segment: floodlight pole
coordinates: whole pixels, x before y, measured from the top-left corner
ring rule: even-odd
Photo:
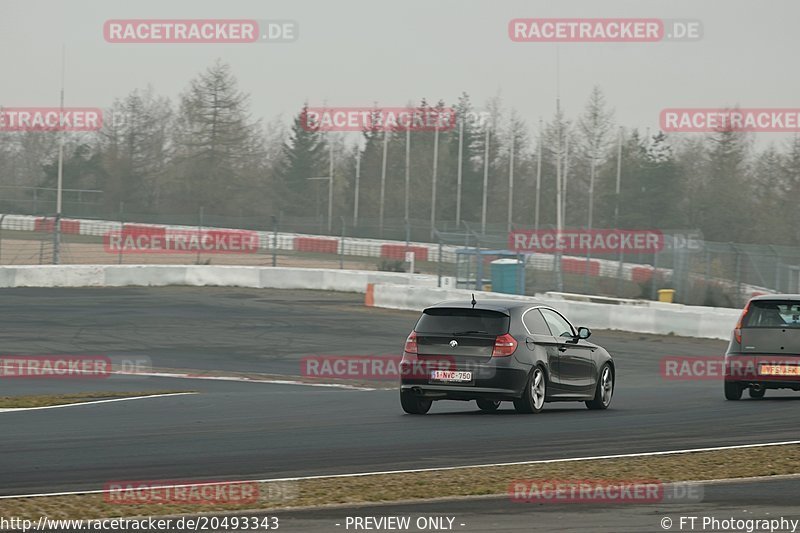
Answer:
[[[483,188],[482,206],[481,225],[481,233],[485,235],[486,231],[487,205],[488,191],[488,181],[489,159],[490,130],[488,126],[486,127],[485,138],[484,163]]]
[[[388,130],[384,129],[383,146],[381,180],[380,185],[379,218],[379,235],[383,237],[384,221],[385,188],[386,173],[387,169],[388,134]]]
[[[328,234],[330,235],[332,232],[333,198],[333,175],[334,171],[333,148],[333,143],[329,141],[329,175],[328,208]]]
[[[460,227],[461,211],[462,178],[463,166],[463,146],[464,124],[463,116],[459,123],[458,161],[457,170],[456,212],[456,227]]]
[[[64,108],[65,51],[65,46],[62,44],[62,65],[61,78],[60,101],[59,126],[58,130],[59,140],[58,166],[57,177],[56,214],[54,223],[53,260],[53,264],[60,264],[61,232],[62,201],[63,193],[63,169],[64,147],[64,133],[61,124]]]
[[[437,124],[434,137],[433,168],[432,180],[431,209],[431,237],[434,237],[436,217],[436,199],[437,185],[438,163],[439,139],[439,129]]]

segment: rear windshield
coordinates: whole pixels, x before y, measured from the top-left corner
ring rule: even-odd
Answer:
[[[761,300],[751,302],[749,310],[744,319],[743,323],[743,327],[789,328],[800,328],[800,301],[785,301]]]
[[[508,332],[510,319],[507,315],[495,311],[476,309],[446,308],[427,309],[420,318],[415,328],[416,332],[426,334],[438,333],[449,334],[457,334],[480,333],[494,335],[501,335]]]

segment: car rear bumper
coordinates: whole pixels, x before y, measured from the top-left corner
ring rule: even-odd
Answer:
[[[521,395],[521,391],[517,391],[510,389],[482,387],[473,387],[467,388],[459,386],[429,385],[401,385],[401,390],[410,390],[416,395],[424,398],[438,400],[462,400],[467,401],[480,399],[508,401],[517,398]]]
[[[520,397],[527,383],[530,367],[518,362],[512,356],[501,360],[493,360],[488,364],[480,364],[463,367],[459,365],[455,369],[471,371],[473,379],[469,382],[459,383],[436,381],[430,380],[430,375],[417,372],[412,375],[404,374],[401,380],[401,390],[411,390],[419,396],[432,399],[472,400],[477,399],[511,400]]]
[[[725,358],[725,382],[735,382],[745,385],[759,384],[764,388],[791,388],[800,391],[800,354],[774,355],[753,355],[727,354]]]

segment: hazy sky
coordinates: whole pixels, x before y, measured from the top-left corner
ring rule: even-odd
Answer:
[[[571,117],[580,111],[593,84],[601,85],[621,125],[657,128],[659,111],[666,107],[800,107],[800,70],[798,66],[800,1],[621,1],[393,0],[239,1],[107,0],[85,1],[0,0],[0,62],[3,72],[0,94],[1,106],[56,106],[58,101],[62,42],[67,49],[66,106],[106,107],[135,88],[152,84],[156,92],[175,98],[192,77],[219,58],[230,63],[242,89],[251,94],[253,114],[268,120],[281,113],[287,120],[307,99],[311,105],[352,106],[400,106],[422,97],[453,103],[462,91],[467,91],[478,106],[498,94],[534,127],[539,117],[552,116],[556,91],[556,45],[551,43],[514,43],[506,35],[509,19],[524,17],[590,18],[595,17],[644,17],[698,19],[703,22],[704,38],[695,42],[626,43],[560,43],[562,105]],[[297,20],[300,35],[296,42],[281,44],[110,44],[103,39],[103,24],[107,19],[155,19],[225,18]]]

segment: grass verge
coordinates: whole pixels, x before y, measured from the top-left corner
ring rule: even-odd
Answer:
[[[237,505],[123,505],[110,503],[103,494],[6,499],[0,500],[0,515],[38,520],[39,517],[85,519],[105,517],[165,515],[230,512],[258,509],[274,509],[335,504],[354,504],[448,497],[506,494],[511,481],[523,479],[581,479],[614,480],[649,479],[665,482],[696,481],[736,477],[768,476],[800,473],[800,444],[632,458],[608,459],[492,467],[468,468],[425,472],[373,475],[344,478],[329,478],[260,484],[259,504]]]
[[[193,391],[184,391],[166,390],[164,391],[114,392],[86,392],[65,394],[43,395],[13,396],[4,396],[0,397],[0,409],[44,407],[49,406],[54,406],[101,400],[123,398],[192,392]]]

